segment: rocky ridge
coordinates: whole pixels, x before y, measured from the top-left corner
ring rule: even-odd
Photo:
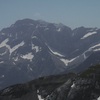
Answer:
[[[100,65],[96,65],[91,67],[87,70],[77,75],[78,74],[71,73],[63,75],[52,76],[44,77],[38,78],[40,79],[33,80],[27,83],[23,84],[19,84],[8,87],[0,91],[0,100],[99,100],[100,94]]]

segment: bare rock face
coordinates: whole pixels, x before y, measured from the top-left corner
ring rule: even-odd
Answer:
[[[53,76],[44,77],[38,78],[40,79],[33,80],[27,83],[23,84],[19,84],[8,87],[0,91],[0,100],[99,100],[96,98],[99,98],[100,94],[100,65],[96,65],[91,67],[85,71],[77,75],[73,73],[69,73],[69,74]]]
[[[11,86],[7,88],[5,88],[5,89],[1,91],[0,98],[0,100],[38,100],[36,88],[33,86],[31,87],[27,84],[16,84],[18,85]]]

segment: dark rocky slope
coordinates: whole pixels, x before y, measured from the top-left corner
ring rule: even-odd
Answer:
[[[24,84],[19,84],[8,87],[0,91],[0,100],[100,100],[96,98],[99,98],[100,94],[100,65],[96,65],[91,67],[87,70],[77,75],[73,73],[71,73],[63,75],[54,76],[42,77],[38,79],[34,80]]]

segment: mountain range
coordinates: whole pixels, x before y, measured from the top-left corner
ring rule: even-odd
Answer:
[[[24,20],[19,20],[17,21],[9,27],[7,28],[3,28],[0,32],[0,89],[2,89],[10,85],[22,83],[41,77],[45,76],[63,74],[71,72],[78,73],[82,72],[87,69],[88,69],[89,66],[93,66],[94,65],[99,64],[100,60],[100,29],[98,28],[91,28],[79,27],[73,30],[69,27],[60,23],[58,24],[46,22],[41,20],[23,19]]]

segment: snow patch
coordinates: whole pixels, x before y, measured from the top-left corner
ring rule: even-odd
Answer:
[[[100,100],[100,96],[96,99],[99,100]]]
[[[1,48],[7,45],[6,43],[10,40],[8,38],[6,39],[0,43],[0,48]]]
[[[65,59],[61,58],[60,60],[63,62],[65,62],[63,63],[67,66],[72,63],[74,64],[76,62],[78,62],[76,61],[82,58],[82,60],[80,61],[87,59],[88,55],[87,57],[86,54],[87,52],[96,51],[100,51],[100,43],[98,44],[97,44],[91,47],[80,55],[74,58],[70,59]],[[98,47],[98,48],[97,49],[97,47]]]
[[[39,48],[39,46],[34,46],[36,45],[32,44],[32,50],[35,50],[36,52],[36,53],[40,51]]]
[[[91,47],[93,49],[100,46],[100,42],[99,44],[97,44]]]
[[[85,53],[91,51],[100,51],[100,47],[99,49],[100,45],[100,42],[99,44],[97,44],[93,46],[92,46],[87,50],[83,53],[84,57],[85,59],[86,57]],[[97,49],[97,47],[98,47],[98,48]]]
[[[24,41],[22,41],[22,42],[18,44],[12,48],[9,48],[10,54],[11,56],[11,53],[18,49],[20,47],[24,45]]]
[[[97,44],[89,48],[87,51],[100,51],[100,48],[98,48],[96,47],[100,47],[100,43],[98,44]]]
[[[2,56],[6,54],[8,52],[6,51],[2,53],[1,52],[0,56]]]
[[[95,32],[90,32],[84,35],[81,39],[84,39],[92,35],[97,34],[97,32],[93,31]]]
[[[71,87],[72,88],[76,87],[75,86],[75,83],[73,83]]]
[[[60,32],[61,30],[61,28],[58,28],[57,31]]]
[[[27,69],[30,71],[34,71],[33,70],[28,63]]]
[[[1,61],[0,64],[4,63],[4,61]]]
[[[37,94],[39,100],[44,100],[41,96],[40,94],[39,96],[39,91],[38,89],[37,92],[38,96]]]
[[[41,100],[45,100],[39,95],[38,94],[38,99]]]
[[[68,66],[69,60],[67,59],[59,59],[63,62],[64,62],[65,65]]]
[[[86,59],[88,57],[84,54],[87,52],[84,52],[83,55],[84,59]]]
[[[86,53],[92,50],[90,49],[87,50],[78,56],[75,57],[71,59],[64,59],[62,58],[59,60],[63,61],[66,66],[70,65],[71,63],[75,64],[76,62],[83,61],[86,59],[87,59]],[[80,59],[81,59],[81,60],[80,61]]]
[[[1,74],[0,78],[4,78],[6,76],[2,75]]]
[[[18,57],[14,58],[13,57],[14,61],[18,61]]]
[[[32,36],[32,39],[37,38],[36,36]]]
[[[62,57],[63,57],[65,56],[57,52],[55,52],[51,50],[51,52],[55,55]]]
[[[60,60],[63,62],[65,62],[63,63],[67,66],[72,63],[74,64],[76,60],[77,63],[77,59],[79,63],[79,59],[83,58],[82,59],[81,61],[87,59],[88,56],[86,56],[86,53],[92,51],[100,51],[100,48],[96,48],[100,46],[100,42],[99,44],[97,44],[91,47],[80,55],[76,57],[69,60],[70,59],[65,59],[61,58]]]
[[[62,59],[59,59],[63,62],[64,62],[65,65],[68,66],[68,64],[72,62],[80,56],[78,56],[74,58],[69,60],[67,59],[60,58]]]
[[[37,90],[37,93],[39,93],[39,90]]]
[[[20,56],[24,59],[26,59],[32,61],[32,60],[34,56],[34,55],[31,54],[33,53],[29,53],[25,55]]]
[[[93,50],[95,51],[100,51],[100,48],[96,49]]]
[[[65,56],[59,53],[54,51],[45,43],[51,52],[52,53],[55,55],[62,57],[66,57]]]
[[[24,41],[23,41],[12,48],[6,43],[10,40],[8,38],[6,39],[2,42],[1,41],[0,48],[1,48],[5,46],[6,46],[6,49],[7,47],[10,53],[11,56],[11,52],[12,54],[15,50],[24,45]]]

